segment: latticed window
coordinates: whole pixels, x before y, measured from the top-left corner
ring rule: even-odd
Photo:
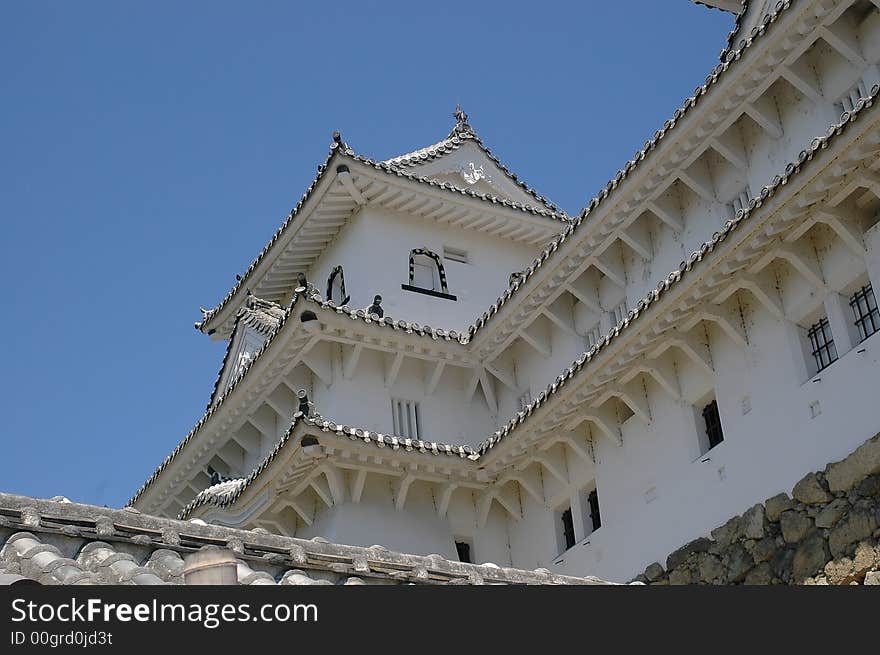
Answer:
[[[627,315],[628,310],[625,298],[609,312],[611,326],[613,327],[622,322]]]
[[[811,353],[815,361],[817,373],[822,370],[838,359],[838,355],[834,342],[829,323],[827,318],[824,317],[811,326],[808,332],[808,336],[811,346]]]
[[[599,323],[597,323],[589,330],[588,330],[585,336],[585,344],[587,349],[591,349],[601,338],[601,332]]]
[[[870,284],[863,287],[852,296],[850,300],[850,305],[853,311],[854,317],[854,323],[858,330],[860,335],[860,340],[863,341],[880,329],[880,313],[872,287]]]
[[[411,281],[412,285],[424,289],[432,290],[436,291],[440,290],[440,281],[437,264],[431,259],[424,255],[414,255],[411,269],[412,273],[412,277]]]
[[[395,435],[413,439],[421,439],[422,430],[420,406],[418,402],[399,399],[392,399],[393,428]]]
[[[562,512],[561,517],[563,532],[563,536],[566,550],[572,548],[575,544],[575,538],[573,521],[571,508],[570,507]]]
[[[709,449],[713,448],[723,441],[723,432],[717,402],[714,398],[712,401],[703,408],[702,413],[705,425],[705,430],[708,442]]]
[[[588,494],[587,499],[589,510],[589,514],[592,525],[593,532],[601,527],[601,522],[598,499],[597,490],[594,489]]]

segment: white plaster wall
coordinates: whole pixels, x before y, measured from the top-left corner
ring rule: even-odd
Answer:
[[[457,444],[472,443],[474,436],[488,434],[494,430],[495,418],[477,392],[475,402],[465,402],[464,389],[471,374],[468,370],[452,366],[447,366],[435,391],[428,396],[425,386],[429,375],[422,363],[409,358],[405,359],[393,387],[388,388],[385,383],[385,365],[378,352],[364,350],[352,379],[343,378],[338,354],[334,354],[334,374],[330,387],[316,381],[312,398],[321,414],[337,422],[390,434],[394,431],[390,399],[396,398],[419,402],[422,417],[423,439],[436,442]]]
[[[625,426],[623,447],[619,448],[602,439],[597,441],[597,481],[604,526],[589,538],[589,545],[572,548],[557,567],[560,572],[598,575],[613,580],[628,580],[654,560],[665,563],[665,556],[687,541],[702,535],[753,505],[790,488],[806,473],[846,456],[865,440],[880,432],[880,417],[873,409],[880,372],[880,336],[874,335],[813,378],[801,381],[792,362],[779,354],[788,350],[783,330],[764,315],[751,333],[753,342],[746,357],[727,342],[718,342],[713,351],[718,372],[714,383],[726,439],[703,457],[694,456],[698,437],[692,409],[657,392],[652,394],[653,423],[646,427],[632,417]],[[822,413],[812,419],[810,404],[818,400]],[[751,409],[744,415],[742,401],[747,395]],[[648,502],[645,493],[654,487],[656,498]]]
[[[438,517],[433,486],[423,482],[415,482],[409,489],[404,507],[396,510],[394,479],[380,475],[368,475],[360,502],[354,504],[349,497],[345,503],[328,508],[320,503],[316,504],[315,519],[310,527],[301,523],[295,535],[302,538],[322,537],[336,543],[365,546],[380,545],[395,551],[423,555],[438,554],[447,559],[458,560],[455,540],[464,540],[471,543],[473,561],[477,563],[492,562],[502,566],[510,566],[506,522],[498,507],[493,508],[485,527],[478,529],[473,497],[469,490],[461,489],[454,494],[446,517]]]
[[[376,294],[382,295],[385,314],[394,318],[426,324],[436,328],[464,330],[497,299],[507,286],[510,273],[525,268],[538,253],[539,248],[496,238],[477,232],[458,229],[416,217],[393,213],[383,209],[368,206],[355,215],[313,266],[307,277],[324,295],[330,270],[337,265],[343,265],[347,292],[351,297],[350,307],[368,307]],[[469,264],[443,260],[448,282],[449,293],[457,297],[456,302],[400,289],[402,284],[408,284],[410,250],[424,246],[442,257],[444,245],[468,251]]]

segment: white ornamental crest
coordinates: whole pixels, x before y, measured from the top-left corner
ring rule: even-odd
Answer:
[[[473,162],[469,162],[468,164],[461,167],[460,172],[464,180],[468,185],[472,185],[482,179],[486,178],[482,164],[478,169]]]

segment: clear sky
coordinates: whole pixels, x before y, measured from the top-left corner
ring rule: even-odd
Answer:
[[[243,272],[311,182],[336,129],[358,153],[381,159],[433,143],[448,134],[459,101],[484,142],[518,175],[571,214],[581,209],[703,80],[716,64],[734,16],[681,0],[403,2],[30,2],[0,4],[0,271],[4,292],[0,312],[4,363],[0,380],[0,491],[121,506],[201,416],[225,348],[192,328],[200,306],[214,306]]]

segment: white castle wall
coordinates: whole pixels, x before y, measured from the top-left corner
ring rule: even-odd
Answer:
[[[521,493],[522,519],[513,521],[494,503],[485,527],[479,526],[474,501],[467,490],[455,491],[446,517],[439,517],[431,488],[415,484],[403,509],[395,509],[391,482],[371,475],[362,501],[319,510],[313,526],[299,528],[298,536],[319,535],[335,541],[368,546],[377,543],[402,551],[455,557],[455,538],[471,541],[474,560],[532,568],[546,565],[564,573],[624,581],[687,541],[702,534],[751,505],[790,488],[803,474],[844,456],[880,430],[880,417],[875,408],[880,368],[880,335],[857,345],[846,333],[846,296],[869,279],[880,292],[880,225],[865,232],[868,257],[859,258],[820,229],[811,235],[811,246],[830,292],[818,292],[784,264],[771,265],[787,319],[777,320],[747,292],[738,296],[749,344],[742,349],[713,324],[706,333],[715,373],[709,376],[678,356],[675,363],[682,399],[675,400],[649,377],[644,377],[651,419],[647,424],[635,415],[622,424],[622,447],[594,431],[596,466],[568,456],[564,463],[573,482],[567,489],[545,475],[542,483],[550,508]],[[366,206],[319,258],[308,277],[323,293],[331,267],[343,264],[352,307],[366,307],[379,292],[387,315],[443,328],[465,329],[507,287],[509,273],[526,267],[537,249]],[[860,70],[819,42],[811,59],[824,96],[817,102],[807,99],[787,83],[776,83],[769,92],[784,132],[780,139],[769,138],[751,119],[741,119],[737,128],[749,163],[746,171],[738,171],[711,153],[705,159],[718,203],[705,200],[678,182],[669,192],[682,211],[684,227],[679,233],[655,222],[650,233],[652,258],[646,262],[621,248],[627,282],[625,290],[600,279],[597,292],[605,312],[596,315],[577,302],[570,307],[576,330],[584,334],[598,319],[603,333],[612,326],[607,311],[625,296],[630,308],[731,216],[727,203],[747,181],[754,194],[839,116],[834,101],[861,77],[868,88],[879,79],[874,63]],[[585,349],[584,338],[568,334],[543,317],[530,329],[545,336],[552,350],[547,358],[520,340],[503,354],[516,376],[517,391],[496,384],[500,407],[495,416],[476,393],[474,403],[464,403],[462,390],[470,373],[449,369],[432,395],[425,394],[425,373],[418,364],[407,361],[391,389],[385,387],[383,363],[378,354],[365,353],[352,380],[342,377],[338,353],[329,355],[335,371],[329,387],[312,379],[309,389],[318,408],[334,421],[391,432],[390,398],[401,397],[421,402],[426,438],[439,441],[476,444],[519,409],[519,394],[530,389],[533,398]],[[444,244],[469,251],[469,265],[444,261],[454,302],[401,290],[407,280],[409,250],[424,246],[442,255]],[[803,328],[828,313],[841,359],[815,376],[803,345]],[[701,457],[699,410],[711,396],[717,398],[725,441]],[[872,62],[880,58],[880,15],[875,14],[858,28],[863,55]],[[594,485],[598,490],[603,526],[591,535],[585,526],[584,493]],[[557,511],[572,504],[578,544],[563,553]]]
[[[382,295],[385,314],[394,318],[429,324],[435,328],[463,330],[494,301],[507,286],[510,273],[525,268],[538,253],[539,248],[496,238],[477,232],[458,229],[416,217],[392,213],[380,208],[367,206],[359,211],[318,259],[309,273],[309,280],[325,295],[328,275],[334,266],[343,265],[347,292],[351,297],[350,307],[368,307],[376,294]],[[449,293],[457,297],[456,302],[400,289],[402,284],[408,284],[410,250],[424,246],[442,257],[444,245],[468,251],[469,264],[443,260],[448,282]]]

